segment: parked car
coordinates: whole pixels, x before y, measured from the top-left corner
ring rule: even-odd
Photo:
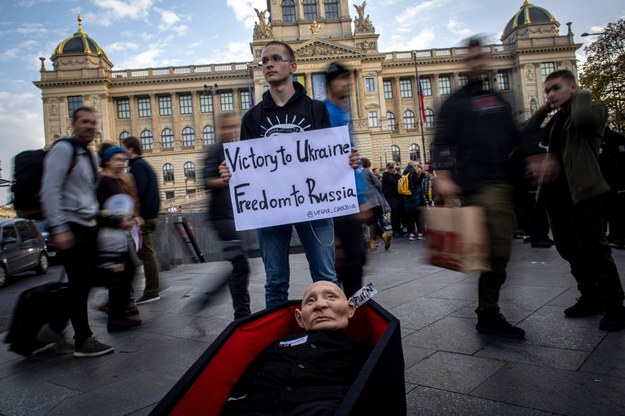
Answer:
[[[53,241],[49,232],[45,221],[34,221],[38,228],[41,234],[44,239],[48,256],[50,263],[55,264],[54,261],[57,253]]]
[[[45,241],[38,228],[33,221],[26,219],[19,218],[0,221],[0,287],[5,285],[9,276],[26,271],[34,270],[38,274],[43,274],[47,272],[49,264]]]

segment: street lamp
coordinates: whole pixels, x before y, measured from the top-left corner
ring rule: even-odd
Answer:
[[[607,32],[603,32],[591,33],[585,32],[581,34],[581,37],[594,36],[599,36],[607,34],[605,33]]]
[[[212,111],[212,116],[213,126],[215,137],[216,140],[216,122],[215,111],[216,109],[214,101],[214,96],[218,91],[218,84],[215,83],[213,86],[205,84],[204,87],[205,93],[206,93],[210,96],[210,100]]]

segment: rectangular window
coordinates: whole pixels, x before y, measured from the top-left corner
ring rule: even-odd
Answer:
[[[121,119],[126,119],[130,118],[130,102],[128,98],[124,98],[122,99],[118,99],[117,102],[117,108],[118,118]]]
[[[322,101],[326,99],[327,97],[326,89],[325,74],[312,74],[313,94],[313,98]]]
[[[326,19],[338,19],[339,17],[338,4],[338,0],[324,0],[325,15]]]
[[[316,20],[317,18],[317,7],[316,0],[303,0],[303,7],[304,19],[307,20]]]
[[[165,194],[165,199],[170,200],[175,198],[175,192],[173,191],[166,191]]]
[[[393,97],[392,82],[389,80],[384,80],[383,82],[384,98],[387,99],[393,99]]]
[[[509,76],[507,71],[504,71],[497,74],[497,85],[499,90],[501,91],[505,91],[510,89]]]
[[[248,110],[251,108],[250,95],[249,91],[241,91],[240,94],[241,110]]]
[[[369,111],[368,114],[368,123],[369,127],[378,127],[378,116],[377,111]]]
[[[555,62],[545,62],[540,64],[542,81],[544,82],[547,76],[556,70],[555,66]]]
[[[295,22],[296,13],[295,10],[295,5],[293,0],[287,0],[282,2],[282,13],[283,21],[286,22]]]
[[[459,75],[458,78],[458,82],[460,89],[468,84],[468,76],[466,75]]]
[[[439,77],[439,85],[440,95],[447,95],[451,94],[451,80],[449,76],[443,76]]]
[[[149,97],[140,97],[142,98],[138,98],[138,105],[139,117],[151,117],[151,102]]]
[[[420,84],[423,96],[432,96],[432,89],[431,80],[428,78],[420,78]]]
[[[158,98],[159,104],[159,114],[162,116],[168,116],[172,115],[172,104],[171,97],[169,96],[163,96]]]
[[[400,79],[400,97],[403,98],[413,98],[412,83],[410,79]]]
[[[233,97],[233,93],[231,92],[222,92],[224,93],[220,93],[221,111],[224,112],[230,111],[234,111]]]
[[[180,110],[180,114],[193,114],[192,97],[189,93],[184,95],[180,95],[179,98]]]
[[[375,92],[375,82],[374,78],[365,78],[365,82],[366,90],[367,93],[371,93]]]
[[[212,96],[208,94],[202,94],[198,97],[200,97],[200,111],[203,113],[212,113],[213,111],[213,107]]]
[[[491,86],[489,77],[485,77],[483,78],[482,79],[482,90],[485,91],[491,91]]]
[[[83,107],[83,100],[82,96],[68,96],[68,110],[70,119],[72,117],[75,110],[79,108]]]

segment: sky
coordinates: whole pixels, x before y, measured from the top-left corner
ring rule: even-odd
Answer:
[[[265,9],[267,0],[0,0],[0,158],[0,178],[11,179],[13,158],[20,151],[42,147],[44,143],[41,93],[32,82],[40,79],[40,57],[46,57],[46,68],[51,69],[50,55],[59,43],[76,32],[78,9],[83,19],[83,30],[103,48],[114,65],[114,70],[154,67],[198,65],[212,63],[245,62],[252,60],[249,46],[256,17],[254,8]],[[378,45],[381,52],[401,51],[458,46],[463,39],[473,34],[482,33],[490,36],[493,42],[497,42],[505,25],[523,4],[523,0],[368,0],[365,11],[380,35]],[[560,23],[560,34],[566,34],[566,23],[571,22],[576,41],[587,45],[593,37],[579,37],[583,32],[600,32],[603,26],[625,16],[625,3],[621,0],[602,0],[598,8],[586,0],[535,0],[534,4],[550,11]],[[0,188],[0,204],[9,203],[10,195],[6,188]],[[352,4],[361,4],[363,0],[349,0],[351,17],[356,14]],[[578,52],[578,58],[583,60],[583,46]]]

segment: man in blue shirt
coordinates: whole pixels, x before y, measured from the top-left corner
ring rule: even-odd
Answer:
[[[337,246],[342,247],[336,260],[336,267],[337,277],[341,282],[348,298],[362,286],[363,267],[366,260],[366,253],[363,238],[362,225],[367,219],[372,217],[371,210],[366,201],[366,187],[360,173],[362,169],[359,165],[354,171],[360,213],[334,218],[334,227]],[[350,81],[350,72],[341,64],[334,62],[327,67],[325,75],[326,80],[327,98],[324,102],[330,116],[330,122],[332,127],[348,125],[351,133],[351,119],[347,99],[349,95]],[[356,147],[353,140],[352,147]]]

